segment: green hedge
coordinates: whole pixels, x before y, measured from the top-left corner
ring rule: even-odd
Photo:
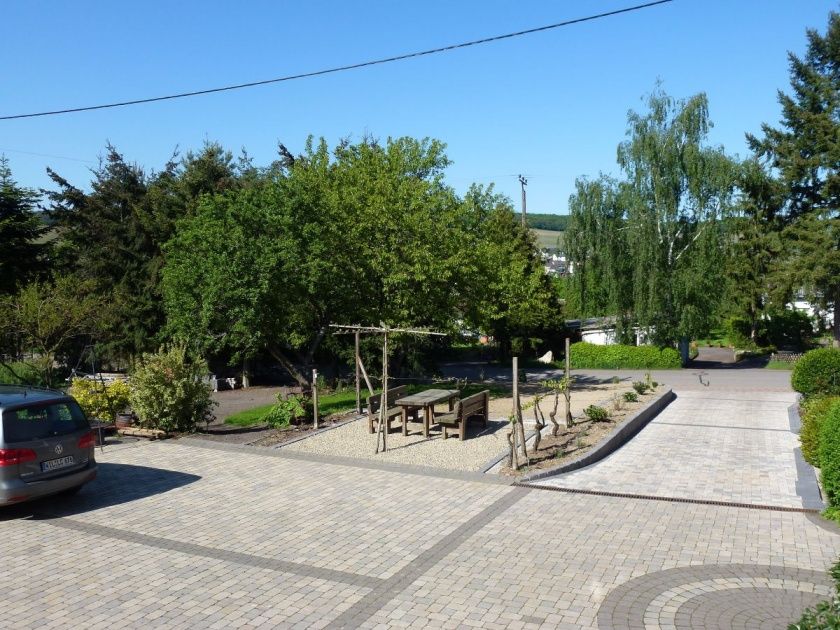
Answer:
[[[573,344],[570,349],[571,365],[573,369],[672,369],[681,367],[681,360],[679,352],[672,348],[660,348],[653,346],[608,345],[604,346],[582,342]]]
[[[794,390],[807,396],[816,395],[840,395],[840,349],[832,348],[823,348],[807,352],[802,358],[798,360],[792,372],[791,379],[791,384]]]
[[[840,396],[813,396],[802,403],[802,424],[799,436],[803,455],[806,460],[815,467],[819,467],[819,449],[820,429],[826,416],[835,403],[840,403]]]
[[[828,499],[829,506],[836,509],[840,507],[840,403],[834,403],[821,422],[819,444],[819,458],[822,484]]]

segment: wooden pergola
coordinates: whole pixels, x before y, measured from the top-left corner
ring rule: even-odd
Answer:
[[[387,426],[387,408],[388,382],[388,336],[392,333],[401,333],[417,335],[438,336],[446,336],[446,333],[419,329],[393,328],[381,322],[379,326],[343,325],[330,324],[331,328],[338,329],[337,335],[350,334],[355,335],[355,368],[356,372],[355,381],[357,413],[361,413],[361,375],[364,379],[371,396],[374,396],[374,389],[361,359],[360,350],[360,334],[375,334],[383,336],[383,348],[382,355],[383,359],[382,378],[382,404],[380,404],[377,438],[376,453],[380,452],[380,437],[381,435],[382,451],[387,449],[387,431],[382,427]]]

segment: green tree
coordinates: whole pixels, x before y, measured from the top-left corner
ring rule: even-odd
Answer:
[[[783,247],[775,271],[777,282],[790,288],[789,297],[798,290],[804,290],[811,300],[834,313],[834,344],[840,346],[840,167],[840,28],[840,15],[831,12],[825,36],[813,29],[807,30],[808,48],[803,58],[789,52],[791,95],[780,91],[778,96],[782,109],[781,127],[762,125],[763,138],[748,135],[749,143],[758,156],[764,158],[779,178],[789,197],[781,212],[784,220]]]
[[[772,282],[772,272],[781,251],[779,212],[784,203],[784,188],[755,160],[746,160],[739,168],[737,185],[740,192],[726,223],[726,260],[725,265],[728,297],[722,306],[726,313],[746,323],[749,339],[756,343],[761,322],[773,301],[783,306],[786,287],[779,288]]]
[[[618,161],[626,177],[616,186],[607,182],[581,183],[570,201],[572,212],[569,242],[580,239],[584,246],[576,249],[572,258],[576,270],[584,269],[582,305],[605,303],[609,308],[620,309],[630,286],[632,290],[627,317],[649,331],[652,339],[663,347],[705,333],[722,296],[722,217],[729,211],[735,178],[734,164],[719,148],[705,145],[710,125],[706,95],[699,94],[684,101],[675,100],[658,89],[647,98],[647,113],[629,112],[627,138],[618,148]]]
[[[34,279],[45,270],[47,247],[40,240],[46,232],[46,227],[34,211],[40,198],[35,191],[20,187],[14,180],[6,156],[0,156],[0,244],[0,295],[13,293],[28,281]]]
[[[26,353],[35,356],[31,363],[39,370],[43,382],[54,384],[54,366],[64,361],[77,340],[94,341],[100,329],[100,321],[107,312],[108,306],[105,298],[97,294],[94,283],[72,276],[57,276],[50,282],[33,282],[23,287],[18,294],[0,299],[0,354],[17,358]]]

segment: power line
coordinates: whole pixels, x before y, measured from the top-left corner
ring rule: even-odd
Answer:
[[[9,152],[33,156],[67,160],[86,163],[95,164],[96,162],[92,160],[83,159],[79,158],[34,152],[13,149],[9,149],[0,147],[0,153]]]
[[[0,120],[9,120],[39,117],[120,107],[197,96],[313,77],[399,61],[470,47],[545,31],[635,11],[671,2],[674,0],[656,0],[656,1],[534,28],[431,49],[315,71],[270,79],[182,93],[98,105],[22,114],[0,116]]]

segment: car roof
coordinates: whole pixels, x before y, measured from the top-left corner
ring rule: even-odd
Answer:
[[[70,398],[67,394],[58,390],[45,389],[14,385],[0,385],[0,409],[15,406],[19,406],[23,404],[67,400]]]

